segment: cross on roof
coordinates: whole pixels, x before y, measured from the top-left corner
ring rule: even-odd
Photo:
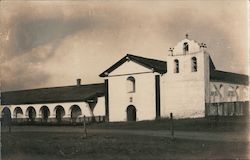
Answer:
[[[185,35],[186,37],[187,40],[189,35],[188,34],[188,33]]]

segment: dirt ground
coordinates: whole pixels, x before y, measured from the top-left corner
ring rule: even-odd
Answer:
[[[58,127],[52,126],[17,126],[12,128],[12,132],[8,133],[6,127],[2,132],[2,160],[38,160],[42,159],[51,160],[94,160],[98,159],[107,160],[122,160],[139,159],[143,160],[178,159],[248,159],[248,151],[249,143],[243,139],[248,137],[242,132],[225,132],[220,133],[180,131],[175,132],[176,137],[173,141],[169,135],[169,131],[155,130],[133,130],[125,129],[121,130],[111,129],[88,129],[88,137],[83,139],[83,130],[82,126],[69,127],[63,126]],[[242,138],[236,138],[232,141],[232,137],[244,137]]]

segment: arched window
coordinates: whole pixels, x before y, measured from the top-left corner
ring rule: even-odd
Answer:
[[[176,58],[174,61],[174,73],[179,73],[179,62]]]
[[[127,80],[127,91],[128,93],[132,93],[135,92],[135,78],[133,77],[128,77]]]
[[[197,72],[197,58],[196,57],[192,57],[191,62],[191,68],[192,72]]]
[[[189,46],[187,42],[183,43],[183,50],[184,54],[188,52],[189,50]]]

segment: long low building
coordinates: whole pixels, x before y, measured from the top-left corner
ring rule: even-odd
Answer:
[[[78,79],[76,85],[72,86],[45,88],[27,90],[23,90],[6,92],[2,92],[1,97],[1,103],[3,107],[2,113],[10,114],[11,118],[19,122],[27,121],[46,122],[76,122],[81,121],[84,116],[87,118],[91,117],[95,117],[99,116],[104,117],[105,115],[104,100],[105,102],[104,94],[105,96],[105,87],[103,83],[98,84],[82,85],[80,83],[80,79]]]
[[[169,53],[164,60],[159,60],[128,54],[112,65],[99,75],[104,79],[104,83],[99,84],[81,85],[79,80],[76,86],[48,88],[7,92],[3,92],[1,96],[1,101],[3,112],[10,112],[12,118],[17,119],[25,119],[31,121],[81,121],[82,117],[104,117],[108,121],[134,121],[151,120],[166,117],[173,113],[176,118],[184,118],[214,116],[249,116],[249,79],[248,75],[221,71],[216,68],[208,51],[204,43],[199,43],[186,37],[173,48],[171,48]]]

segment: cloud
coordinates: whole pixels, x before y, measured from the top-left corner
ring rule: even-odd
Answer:
[[[38,84],[42,85],[49,79],[49,75],[45,72],[42,71],[39,67],[39,65],[30,63],[22,59],[16,59],[6,63],[2,63],[1,68],[1,84],[2,88],[1,89],[2,91],[7,90],[14,90],[18,88],[20,89],[24,89],[31,88],[34,86],[40,87],[39,86]]]
[[[53,48],[55,49],[56,46],[58,46],[58,42],[62,39],[69,35],[74,33],[80,30],[89,29],[90,27],[89,23],[87,18],[83,17],[75,19],[65,20],[61,17],[55,18],[50,19],[50,18],[43,19],[39,18],[35,19],[29,19],[29,17],[23,16],[19,16],[13,21],[15,21],[15,25],[11,28],[10,29],[11,31],[9,49],[9,53],[8,57],[18,56],[22,54],[24,54],[37,47],[43,45],[50,43],[55,43],[55,44],[50,53],[53,54]]]
[[[217,68],[232,71],[246,73],[246,59],[241,57],[246,57],[246,47],[245,36],[247,25],[245,25],[246,10],[244,10],[244,3],[227,1],[217,1],[209,2],[191,1],[187,2],[161,1],[154,2],[148,1],[126,1],[121,3],[111,2],[91,2],[87,1],[61,2],[36,2],[30,1],[25,3],[11,2],[5,2],[1,9],[0,30],[9,31],[9,40],[2,41],[1,51],[3,53],[0,58],[4,61],[1,63],[3,81],[2,86],[3,90],[18,89],[65,85],[74,83],[75,79],[83,77],[85,83],[101,82],[102,81],[98,76],[101,72],[128,53],[165,60],[164,59],[168,52],[168,48],[173,46],[189,32],[191,38],[207,43],[213,59]],[[228,62],[232,62],[230,67]]]

